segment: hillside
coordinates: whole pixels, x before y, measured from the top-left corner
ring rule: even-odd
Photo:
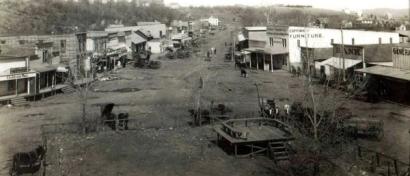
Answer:
[[[91,3],[87,0],[78,0],[78,2],[71,0],[64,1],[38,0],[34,1],[16,0],[0,0],[0,34],[5,35],[36,34],[54,34],[69,33],[88,30],[103,30],[108,24],[121,23],[125,25],[135,25],[139,21],[152,21],[156,20],[168,24],[173,20],[182,18],[185,16],[178,11],[161,5],[152,5],[148,7],[137,7],[134,0],[130,2],[124,1],[117,1],[119,2],[109,1],[106,3],[97,2]]]

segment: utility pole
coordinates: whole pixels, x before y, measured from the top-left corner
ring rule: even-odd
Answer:
[[[258,104],[261,112],[263,116],[264,118],[265,116],[263,109],[263,102],[261,102],[260,94],[258,84],[257,83],[253,84],[256,86],[257,94]]]
[[[345,53],[344,42],[343,28],[341,25],[341,36],[342,50],[341,48],[342,52],[341,50],[342,60],[342,68],[343,82],[346,80],[345,69],[345,60],[344,53],[345,55],[344,51]]]

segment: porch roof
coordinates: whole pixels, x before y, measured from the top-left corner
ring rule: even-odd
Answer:
[[[247,48],[243,50],[246,51],[253,53],[261,53],[275,55],[288,54],[289,52],[285,49],[279,48],[275,48],[271,47],[273,48]]]
[[[344,69],[347,69],[352,67],[362,62],[361,60],[348,59],[346,58],[344,59],[336,57],[332,57],[328,59],[319,63],[319,65],[328,65],[338,69],[343,69],[343,61],[344,63]]]
[[[357,72],[364,73],[381,76],[399,79],[401,80],[410,81],[410,70],[396,68],[392,67],[380,66],[372,66],[374,67],[363,68],[365,69],[360,69],[354,70]]]

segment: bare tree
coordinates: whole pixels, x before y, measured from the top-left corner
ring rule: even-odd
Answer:
[[[75,92],[77,95],[79,99],[79,103],[81,104],[81,125],[84,135],[88,131],[94,129],[96,124],[95,119],[89,118],[87,118],[88,113],[87,115],[88,110],[87,109],[89,101],[90,93],[96,82],[94,80],[94,74],[96,73],[96,69],[90,65],[90,68],[86,70],[84,68],[83,70],[79,69],[73,69],[68,76],[67,82],[70,87],[74,88]]]

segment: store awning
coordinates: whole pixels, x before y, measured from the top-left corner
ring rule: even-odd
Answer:
[[[58,66],[52,65],[39,65],[35,66],[31,66],[30,69],[35,71],[38,72],[48,72],[50,71],[57,70]]]
[[[241,51],[242,54],[245,55],[251,54],[251,52],[247,51]]]
[[[56,71],[59,72],[64,73],[68,72],[68,69],[66,67],[62,66],[58,66]]]
[[[401,69],[397,68],[382,66],[372,66],[374,67],[363,68],[365,69],[360,69],[354,70],[357,72],[364,73],[381,76],[399,79],[403,80],[410,81],[410,70]]]
[[[243,50],[246,51],[247,51],[251,53],[259,53],[275,55],[281,55],[290,53],[285,49],[273,48],[247,48]]]
[[[344,58],[344,59],[336,57],[332,57],[324,61],[318,63],[320,64],[317,65],[321,66],[322,65],[326,65],[339,69],[347,69],[352,67],[362,62],[361,60],[357,60]],[[344,67],[343,64],[343,60],[344,62]]]

